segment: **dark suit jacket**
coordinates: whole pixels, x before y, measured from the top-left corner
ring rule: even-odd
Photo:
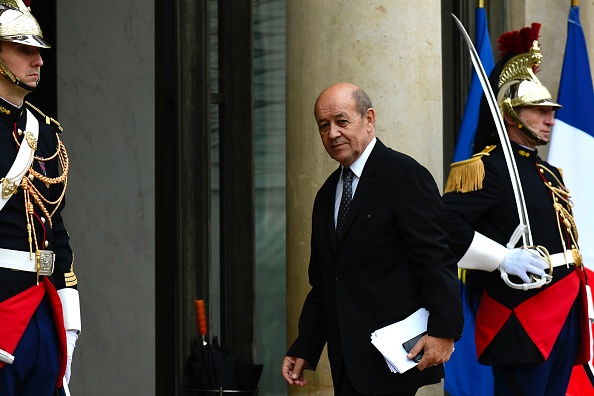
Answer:
[[[336,238],[334,220],[335,192],[341,168],[331,174],[319,191],[314,202],[309,279],[312,287],[305,301],[299,322],[299,335],[286,355],[304,358],[315,369],[324,346],[327,342],[333,380],[336,383],[341,374],[342,361],[353,384],[360,394],[393,393],[437,382],[443,377],[443,365],[419,371],[415,368],[401,374],[391,373],[381,354],[370,342],[370,334],[377,329],[405,318],[419,308],[424,306],[430,313],[428,332],[432,336],[457,339],[461,336],[463,317],[458,289],[456,259],[448,246],[447,223],[439,192],[430,173],[412,158],[388,148],[378,140],[364,168],[347,216],[344,235],[340,241]]]

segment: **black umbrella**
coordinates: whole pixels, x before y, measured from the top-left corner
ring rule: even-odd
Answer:
[[[190,355],[187,357],[184,369],[190,390],[229,390],[256,391],[262,371],[263,365],[247,363],[233,356],[219,345],[216,335],[212,338],[212,345],[208,338],[203,299],[195,301],[200,339],[192,339]]]

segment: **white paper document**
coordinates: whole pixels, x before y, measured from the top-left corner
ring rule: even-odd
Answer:
[[[427,330],[427,325],[429,313],[425,308],[421,308],[403,320],[377,330],[371,334],[371,342],[383,355],[391,371],[395,373],[402,373],[416,366],[418,364],[412,360],[407,358],[407,353],[402,344]]]

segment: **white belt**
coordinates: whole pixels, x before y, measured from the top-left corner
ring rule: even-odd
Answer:
[[[55,258],[54,252],[47,250],[42,250],[38,251],[31,257],[29,252],[6,249],[0,248],[0,267],[5,268],[22,271],[39,273],[39,275],[52,276]],[[37,265],[37,264],[39,264],[39,271]]]
[[[557,253],[549,256],[551,261],[552,266],[555,267],[566,265],[570,265],[575,263],[575,261],[571,250],[567,250],[563,253]]]

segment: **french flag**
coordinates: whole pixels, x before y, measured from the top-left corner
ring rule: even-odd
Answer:
[[[594,113],[594,92],[585,39],[579,17],[579,7],[571,7],[569,16],[567,40],[558,96],[558,102],[564,107],[557,111],[549,149],[548,160],[551,164],[562,169],[565,183],[571,192],[574,205],[574,216],[578,227],[580,250],[583,256],[585,265],[594,271],[594,206],[591,201],[594,196],[594,176],[592,172],[592,157],[594,153],[594,124],[592,120]]]
[[[480,102],[483,95],[483,90],[477,74],[473,69],[470,86],[468,93],[454,153],[453,162],[469,159],[473,153],[473,142],[478,122]],[[485,71],[489,75],[494,66],[494,59],[489,35],[486,11],[482,6],[475,9],[475,47]]]
[[[579,18],[579,7],[571,6],[569,14],[567,39],[557,102],[564,107],[557,111],[548,154],[548,162],[562,169],[565,185],[570,190],[574,206],[573,211],[579,234],[579,246],[588,275],[590,285],[594,286],[594,223],[594,206],[591,201],[594,196],[594,176],[591,169],[594,152],[594,124],[591,119],[594,114],[594,91],[585,38]],[[576,396],[594,395],[594,380],[592,363],[586,366],[574,368],[567,395]]]

